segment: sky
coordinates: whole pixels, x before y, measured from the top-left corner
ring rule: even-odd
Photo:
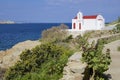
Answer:
[[[84,14],[82,15],[92,15],[101,14],[105,18],[106,22],[111,22],[117,19],[120,15],[120,0],[0,0],[0,21],[10,20],[12,21],[19,22],[23,22],[40,23],[70,23],[72,18],[74,18],[76,15],[78,11],[80,11]]]

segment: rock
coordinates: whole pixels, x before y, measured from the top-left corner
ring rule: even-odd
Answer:
[[[2,62],[4,61],[0,60],[0,64],[2,64]]]
[[[64,75],[62,79],[59,80],[74,80],[74,76],[70,75]]]
[[[75,53],[73,53],[75,54],[71,56],[68,60],[69,62],[76,61],[80,61],[80,60],[82,56],[80,55],[83,53],[77,52]]]
[[[76,73],[74,76],[74,80],[83,80],[83,76],[80,74]]]
[[[68,67],[70,67],[70,70],[74,73],[83,73],[86,66],[86,64],[85,63],[77,62],[70,62]]]
[[[80,59],[83,57],[81,56],[82,52],[77,52],[73,54],[68,60],[67,66],[64,67],[63,74],[63,78],[59,79],[62,80],[83,80],[83,74],[82,74],[84,71],[87,65],[86,63],[82,63]]]

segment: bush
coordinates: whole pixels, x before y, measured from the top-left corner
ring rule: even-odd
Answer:
[[[36,47],[31,50],[25,50],[20,56],[20,61],[19,61],[15,64],[16,65],[12,67],[6,71],[4,79],[7,80],[49,80],[47,79],[52,80],[57,80],[62,77],[63,68],[66,64],[69,56],[70,56],[72,52],[69,50],[65,48],[64,47],[57,44],[49,43],[44,43],[46,44],[42,44]]]
[[[67,43],[71,41],[73,38],[72,34],[71,36],[70,34],[64,41],[63,39],[63,42],[67,42]]]
[[[119,22],[116,26],[117,30],[119,30],[120,32],[120,24]]]
[[[119,45],[117,50],[120,51],[120,47]]]
[[[85,71],[85,74],[84,79],[95,80],[104,80],[106,79],[102,76],[100,76],[104,74],[102,73],[106,71],[109,69],[110,61],[111,63],[110,51],[111,50],[107,49],[106,54],[103,54],[102,52],[105,42],[105,40],[104,39],[98,40],[97,44],[95,45],[93,41],[93,44],[89,45],[88,46],[87,37],[85,36],[83,37],[81,37],[80,42],[82,41],[82,43],[84,43],[82,47],[83,52],[82,57],[82,61],[87,63],[87,65],[88,65],[86,69],[88,71]],[[80,44],[81,46],[81,43]]]
[[[116,32],[119,33],[120,33],[120,17],[118,17],[117,24],[115,27],[116,27]]]
[[[65,40],[68,35],[67,36],[67,31],[64,29],[68,29],[68,27],[66,25],[62,24],[59,26],[50,28],[50,29],[45,30],[42,32],[42,36],[41,40],[45,42],[59,42]]]

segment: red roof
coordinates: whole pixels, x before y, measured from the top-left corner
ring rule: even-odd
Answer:
[[[83,16],[83,19],[96,19],[97,17],[97,15],[93,15],[89,16]],[[76,17],[73,19],[77,19],[77,15]]]
[[[77,15],[76,17],[73,18],[76,19],[77,19]]]
[[[97,15],[94,15],[90,16],[83,16],[84,19],[96,19],[97,17]]]

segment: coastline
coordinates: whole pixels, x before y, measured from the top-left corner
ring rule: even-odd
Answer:
[[[0,21],[0,24],[15,24],[15,22],[10,20],[5,21],[7,20],[3,21]]]
[[[0,68],[5,68],[6,69],[12,66],[19,60],[19,56],[22,52],[23,51],[26,49],[31,49],[38,45],[40,45],[40,42],[38,40],[36,41],[27,40],[27,41],[20,42],[16,44],[11,48],[7,50],[3,51],[0,51]]]

